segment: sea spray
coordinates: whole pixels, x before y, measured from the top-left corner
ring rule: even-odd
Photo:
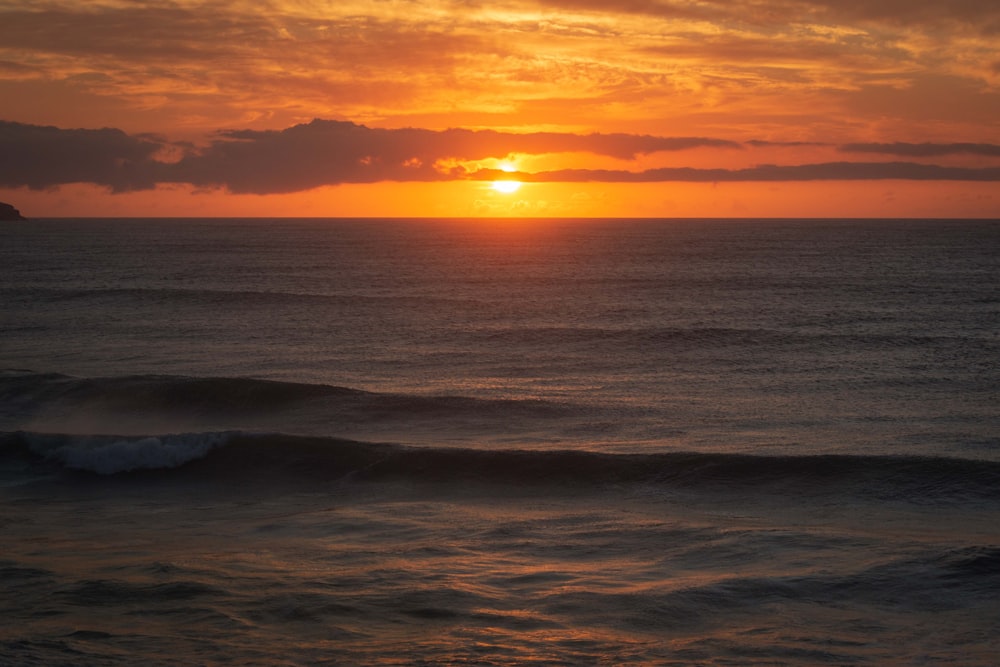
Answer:
[[[197,433],[153,436],[138,438],[120,438],[112,436],[95,436],[70,438],[37,434],[28,436],[32,451],[63,463],[67,468],[107,475],[138,470],[151,470],[177,467],[194,460],[205,457],[211,450],[225,443],[231,435],[227,433]]]

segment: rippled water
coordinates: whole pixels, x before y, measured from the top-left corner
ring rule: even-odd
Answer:
[[[1000,410],[1000,224],[987,221],[705,221],[46,220],[0,228],[0,477],[0,662],[7,664],[713,664],[992,664],[1000,652]]]

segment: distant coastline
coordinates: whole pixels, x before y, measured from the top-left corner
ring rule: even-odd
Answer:
[[[0,202],[0,221],[23,221],[27,219],[13,205],[2,202]]]

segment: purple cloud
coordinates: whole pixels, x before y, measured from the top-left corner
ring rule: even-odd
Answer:
[[[129,135],[117,129],[65,129],[0,121],[0,186],[40,189],[71,183],[94,183],[121,192],[154,188],[159,183],[181,183],[242,193],[266,194],[299,192],[326,185],[394,181],[487,180],[511,175],[487,168],[471,172],[460,166],[442,167],[448,161],[501,158],[511,153],[532,154],[582,152],[628,160],[644,154],[705,148],[742,149],[743,143],[700,137],[662,137],[624,134],[514,133],[469,130],[379,129],[342,121],[316,120],[276,131],[233,130],[220,132],[206,147],[171,145],[184,153],[177,162],[158,161],[158,152],[169,145],[165,140],[145,135]],[[873,180],[889,179],[987,181],[1000,180],[1000,167],[962,167],[897,161],[889,162],[835,162],[795,165],[763,165],[739,169],[675,167],[631,171],[623,169],[572,169],[517,174],[520,180],[538,182],[715,182],[752,181]],[[990,144],[896,144],[847,144],[840,149],[918,157],[956,154],[997,155],[997,146]],[[772,145],[750,141],[749,145]]]

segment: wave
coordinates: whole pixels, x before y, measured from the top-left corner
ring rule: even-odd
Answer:
[[[100,402],[134,408],[189,408],[200,407],[222,409],[242,408],[254,410],[269,405],[279,405],[324,396],[360,396],[366,393],[341,387],[240,378],[206,378],[160,375],[139,375],[98,378],[81,378],[55,373],[36,373],[29,371],[6,370],[0,376],[0,402],[18,401],[23,404],[55,402]]]
[[[451,297],[422,295],[418,296],[367,293],[333,294],[317,292],[212,288],[118,287],[81,288],[77,287],[36,287],[29,289],[0,287],[0,294],[14,298],[27,298],[53,303],[69,303],[93,301],[111,301],[120,302],[124,305],[131,303],[177,303],[196,306],[243,305],[258,305],[267,306],[297,304],[307,306],[319,306],[326,305],[339,306],[371,303],[401,306],[424,307],[436,304],[482,304],[476,300]]]
[[[627,328],[550,326],[546,327],[508,328],[474,330],[464,333],[467,337],[481,343],[536,344],[557,341],[569,344],[611,343],[641,347],[655,346],[661,348],[696,346],[700,349],[706,348],[778,346],[861,345],[877,348],[917,347],[964,341],[977,336],[968,333],[962,338],[946,335],[926,335],[879,333],[839,333],[830,331],[768,328],[684,327],[649,327]],[[983,332],[982,339],[989,342],[988,332]]]
[[[613,454],[580,450],[475,449],[419,447],[318,437],[232,432],[179,434],[141,437],[64,435],[23,432],[0,433],[0,459],[8,470],[17,462],[34,473],[47,466],[50,472],[80,472],[107,477],[158,473],[162,479],[265,485],[272,481],[322,485],[346,481],[360,483],[401,481],[410,484],[481,486],[496,485],[541,489],[605,489],[630,486],[788,496],[836,495],[917,503],[956,502],[1000,502],[1000,462],[938,457],[836,455],[807,456],[685,452],[646,454]]]
[[[141,437],[97,436],[73,436],[38,434],[20,434],[29,452],[50,461],[59,463],[67,469],[93,472],[102,475],[108,475],[139,470],[172,469],[206,456],[213,449],[226,442],[229,436],[225,433],[198,433]]]
[[[278,411],[309,402],[318,403],[324,414],[346,423],[433,416],[510,417],[543,417],[557,416],[571,411],[573,407],[549,401],[528,399],[481,399],[461,396],[378,393],[337,386],[245,378],[196,377],[161,375],[139,375],[98,378],[81,378],[54,373],[39,373],[9,369],[0,372],[0,411],[28,417],[52,409],[85,408],[126,413],[174,413],[206,415],[260,414]]]

